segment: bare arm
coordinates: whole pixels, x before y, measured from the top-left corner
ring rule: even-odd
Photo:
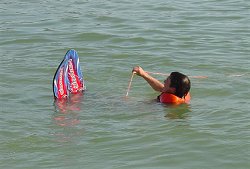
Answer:
[[[164,84],[159,81],[153,77],[151,76],[140,67],[139,66],[135,66],[137,67],[134,67],[132,72],[134,72],[138,75],[144,78],[152,88],[156,91],[162,92],[164,87]]]

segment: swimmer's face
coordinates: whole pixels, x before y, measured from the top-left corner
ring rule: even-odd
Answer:
[[[170,88],[171,80],[169,75],[165,81],[164,80],[164,85],[163,92],[169,92]]]

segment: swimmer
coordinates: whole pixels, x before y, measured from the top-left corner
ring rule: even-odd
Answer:
[[[172,72],[166,79],[163,83],[151,76],[139,66],[137,66],[133,68],[132,72],[144,78],[152,88],[156,91],[161,92],[161,93],[157,98],[158,101],[162,103],[177,103],[175,104],[182,103],[188,103],[190,100],[190,96],[189,92],[191,87],[191,83],[188,77],[185,75],[181,73],[177,72]]]

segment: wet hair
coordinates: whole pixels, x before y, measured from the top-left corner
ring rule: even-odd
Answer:
[[[191,83],[188,77],[185,75],[181,73],[177,72],[172,72],[170,75],[170,80],[171,82],[170,87],[172,87],[176,89],[175,94],[176,96],[180,98],[185,97],[188,93],[191,87]]]

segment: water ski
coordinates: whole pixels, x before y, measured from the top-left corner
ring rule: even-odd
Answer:
[[[61,62],[56,71],[53,80],[53,89],[54,97],[57,99],[66,98],[68,97],[70,93],[75,93],[82,92],[85,88],[85,86],[83,76],[79,62],[79,58],[77,53],[75,50],[71,49],[72,50],[68,50],[64,57],[63,61]]]

